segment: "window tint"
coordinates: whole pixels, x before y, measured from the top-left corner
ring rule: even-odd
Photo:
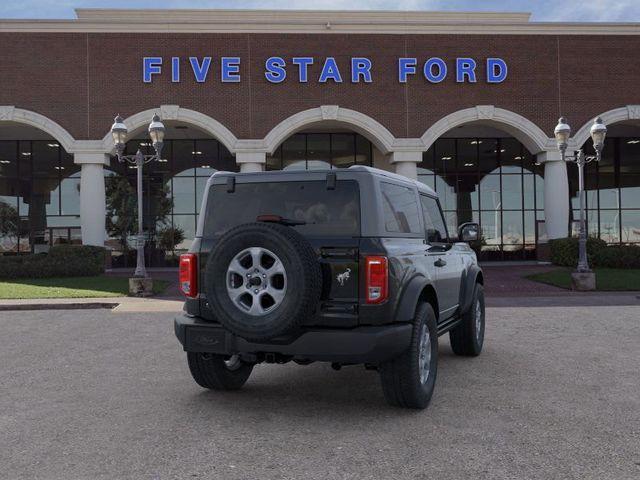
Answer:
[[[439,243],[447,241],[447,233],[441,212],[436,199],[423,195],[420,196],[425,223],[427,241],[431,243]]]
[[[205,236],[210,238],[222,234],[232,227],[246,223],[256,222],[259,215],[275,215],[301,223],[291,227],[304,235],[333,236],[360,236],[360,208],[358,184],[351,180],[338,180],[334,190],[328,190],[324,181],[253,183],[236,184],[235,192],[228,192],[226,184],[212,186],[207,199],[207,216],[204,229]]]
[[[387,232],[398,233],[421,233],[421,229],[419,217],[419,208],[417,202],[415,192],[410,188],[385,182],[381,182],[381,188],[383,200],[383,205],[385,228]]]

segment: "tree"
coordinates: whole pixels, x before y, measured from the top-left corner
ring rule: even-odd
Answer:
[[[16,243],[20,233],[20,218],[17,209],[4,201],[0,201],[0,237],[16,238]]]
[[[137,234],[137,196],[136,191],[125,176],[112,176],[107,178],[105,184],[107,205],[106,210],[107,214],[106,227],[110,235],[118,239],[124,252],[129,249],[128,238]],[[150,194],[149,203],[152,207],[149,218],[144,220],[150,223],[150,239],[155,235],[155,228],[158,223],[166,224],[173,206],[173,200],[169,194],[169,189],[165,184],[159,188],[157,187],[150,192],[145,192],[145,196]]]
[[[184,231],[181,227],[166,227],[158,232],[157,239],[157,245],[161,250],[166,251],[174,251],[175,246],[179,244],[185,240]]]

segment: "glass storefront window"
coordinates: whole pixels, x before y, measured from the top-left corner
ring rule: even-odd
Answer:
[[[523,162],[523,154],[524,154],[522,145],[517,140],[510,138],[501,138],[499,144],[499,153],[501,168],[501,173],[506,174],[520,174]]]
[[[55,140],[31,140],[10,141],[0,141],[0,221],[7,232],[0,240],[0,252],[26,253],[47,251],[50,245],[69,241],[69,229],[79,227],[79,175],[80,167],[74,164],[72,155],[68,154]]]
[[[80,215],[80,174],[74,174],[74,178],[62,178],[60,185],[61,209],[61,215]]]
[[[449,229],[455,231],[462,222],[475,221],[480,223],[482,232],[481,260],[490,260],[534,258],[537,243],[536,220],[545,218],[543,196],[544,190],[543,169],[535,165],[535,159],[518,140],[510,138],[440,138],[423,156],[423,160],[418,167],[418,180],[436,189],[444,210]]]
[[[502,195],[503,209],[518,210],[522,210],[523,195],[522,188],[522,175],[506,174],[502,174]]]
[[[620,242],[620,214],[619,210],[603,210],[601,209],[599,213],[599,224],[600,238],[608,243],[616,243]]]
[[[0,178],[14,178],[18,176],[18,146],[16,141],[0,141]]]
[[[516,248],[521,248],[524,242],[523,221],[523,215],[522,211],[503,211],[502,215],[503,229],[503,243],[505,249],[515,250]]]
[[[480,174],[485,175],[494,172],[499,168],[499,157],[496,152],[499,143],[497,139],[489,139],[483,138],[481,139],[475,139],[479,154],[478,167]]]
[[[196,201],[194,193],[195,193],[195,177],[175,177],[172,182],[173,208],[173,214],[179,214],[190,213],[195,214],[195,209]]]
[[[622,242],[627,243],[640,243],[640,210],[623,210],[621,214],[621,221],[620,219],[622,234]]]
[[[266,164],[266,170],[278,170],[282,169],[291,170],[345,168],[355,164],[372,166],[372,143],[361,135],[353,133],[299,133],[290,137],[271,155],[267,155]]]
[[[450,171],[455,172],[456,156],[456,139],[443,138],[438,140],[437,140],[434,146],[435,153],[434,164],[434,170],[436,174],[443,175]]]
[[[634,213],[626,214],[640,207],[640,143],[636,138],[608,136],[606,140],[601,162],[588,164],[585,170],[585,185],[589,223],[588,230],[590,235],[596,236],[610,243],[633,243],[639,241],[633,231],[640,228],[640,224],[632,222],[639,220]],[[568,167],[572,212],[573,230],[576,234],[579,217],[579,203],[576,166],[569,163]],[[587,152],[593,151],[590,139],[583,147]]]

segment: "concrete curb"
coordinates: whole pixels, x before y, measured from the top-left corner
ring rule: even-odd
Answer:
[[[35,303],[29,304],[25,303],[21,304],[0,304],[0,311],[23,311],[46,310],[68,310],[91,309],[113,309],[120,304],[116,302],[87,302],[83,303]]]

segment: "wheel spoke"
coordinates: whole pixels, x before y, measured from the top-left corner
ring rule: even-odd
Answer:
[[[275,305],[277,305],[284,299],[285,291],[284,289],[280,290],[274,288],[270,286],[264,291],[263,295],[270,295],[273,300]]]
[[[228,268],[228,271],[231,272],[236,273],[244,277],[248,271],[248,269],[247,269],[241,265],[237,257],[233,259]]]
[[[249,314],[254,315],[260,315],[264,314],[264,310],[261,305],[259,295],[252,292],[252,303],[251,307],[248,312]]]
[[[232,300],[236,301],[240,296],[246,292],[246,289],[242,286],[244,285],[241,285],[237,287],[228,286],[227,289],[232,299]]]
[[[252,260],[252,267],[255,269],[260,267],[261,263],[261,258],[263,254],[263,250],[262,249],[257,247],[252,247],[254,248],[250,248],[250,252]]]
[[[268,269],[266,271],[269,278],[271,278],[276,275],[283,275],[285,272],[284,267],[281,261],[277,259],[276,259],[275,263]]]

